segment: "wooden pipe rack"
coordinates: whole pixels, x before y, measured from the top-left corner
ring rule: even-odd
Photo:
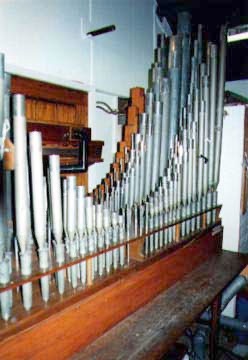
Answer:
[[[0,285],[0,293],[6,291],[15,289],[27,283],[36,281],[48,275],[52,275],[61,270],[66,269],[85,261],[88,262],[93,258],[105,253],[112,251],[121,247],[130,245],[130,260],[143,261],[148,257],[143,254],[143,251],[145,238],[174,226],[176,226],[176,237],[175,242],[168,244],[166,250],[170,253],[183,245],[187,244],[189,242],[193,235],[195,236],[207,228],[206,219],[206,214],[216,209],[217,212],[215,225],[219,223],[219,213],[222,206],[219,205],[203,212],[199,212],[191,216],[185,217],[178,221],[172,222],[167,225],[158,228],[138,236],[132,234],[128,235],[130,239],[126,240],[122,243],[119,243],[97,251],[97,252],[82,257],[78,257],[73,260],[67,255],[64,262],[61,266],[57,264],[55,258],[52,257],[50,267],[48,270],[42,271],[37,267],[37,261],[36,266],[33,270],[31,276],[23,276],[15,269],[12,275],[12,278],[10,283],[6,285]],[[180,240],[180,227],[183,222],[199,217],[201,215],[201,230],[196,231],[195,233]],[[149,255],[149,257],[160,252],[165,252],[165,248],[157,250],[155,254]]]
[[[94,340],[118,322],[149,301],[162,291],[171,286],[183,276],[197,266],[204,260],[221,249],[222,239],[222,229],[219,217],[220,205],[204,212],[198,213],[136,237],[131,234],[128,240],[84,257],[73,260],[67,258],[63,265],[58,266],[53,259],[49,271],[41,272],[38,268],[34,268],[31,277],[23,277],[14,271],[11,283],[0,288],[0,292],[16,289],[14,296],[19,303],[13,307],[13,315],[9,322],[0,321],[0,359],[12,359],[16,358],[29,359],[43,359],[47,358],[66,359],[80,348],[85,346]],[[65,269],[85,261],[88,265],[94,257],[122,246],[129,247],[130,255],[130,262],[126,266],[100,278],[95,278],[93,283],[88,281],[87,286],[83,288],[81,283],[77,289],[72,289],[67,283],[65,292],[61,297],[55,287],[55,282],[51,280],[49,301],[46,305],[41,298],[38,280],[44,276],[51,275],[60,270]],[[190,235],[173,243],[147,256],[141,255],[145,238],[156,233],[174,226],[180,230],[180,223],[201,216],[201,229]],[[33,282],[33,308],[29,313],[22,308],[19,286],[29,282]],[[206,214],[210,211],[216,211],[216,221],[210,225],[206,226]],[[60,346],[58,350],[57,341]]]

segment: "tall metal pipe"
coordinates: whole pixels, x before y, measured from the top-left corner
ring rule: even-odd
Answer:
[[[215,160],[214,179],[215,189],[219,183],[220,167],[221,150],[222,140],[223,115],[224,107],[224,89],[225,85],[226,57],[226,26],[222,26],[220,33],[220,47],[219,66],[218,89],[218,97],[217,110],[216,127],[215,150]]]
[[[209,184],[211,189],[214,185],[214,161],[215,157],[214,153],[215,149],[215,130],[216,108],[216,103],[217,81],[217,46],[214,44],[211,45],[210,64],[210,123],[209,138],[210,142],[209,155]]]
[[[154,113],[153,117],[154,125],[153,142],[152,159],[153,159],[152,164],[152,177],[151,190],[154,191],[158,181],[159,177],[160,158],[161,138],[161,123],[162,107],[161,102],[157,101],[156,101],[154,105]]]
[[[169,81],[168,79],[164,79],[163,85],[162,102],[162,118],[161,133],[161,137],[160,158],[160,166],[159,177],[163,177],[165,169],[167,165],[168,156],[169,150],[169,141],[170,121],[169,116],[170,112],[169,108],[170,100],[170,86]]]
[[[23,95],[18,94],[13,96],[14,137],[15,149],[15,169],[14,173],[15,177],[15,203],[16,225],[16,234],[21,251],[20,255],[22,275],[30,275],[32,270],[32,263],[31,252],[28,248],[29,228],[29,220],[28,216],[29,212],[28,206],[29,202],[28,189],[28,177],[27,154],[26,124],[25,111],[25,99]],[[32,306],[32,283],[28,283],[22,286],[23,294],[23,301],[25,309],[29,311]]]
[[[2,169],[0,171],[3,177],[3,185],[0,189],[2,189],[3,193],[4,212],[3,213],[4,217],[5,241],[5,250],[9,253],[12,249],[12,243],[14,230],[13,227],[13,206],[12,202],[13,198],[12,189],[12,173],[10,170]],[[11,78],[9,74],[5,73],[4,76],[4,122],[5,132],[4,136],[9,137],[10,129],[10,82]]]
[[[14,173],[15,179],[15,203],[16,225],[16,231],[17,237],[22,254],[27,250],[28,236],[29,236],[28,229],[28,211],[27,204],[29,203],[28,198],[28,181],[27,174],[28,176],[27,153],[26,124],[25,111],[25,99],[23,95],[14,95],[13,98],[14,132],[15,154],[15,169]]]
[[[50,155],[49,158],[49,165],[50,187],[51,205],[52,223],[53,233],[56,243],[61,243],[62,241],[63,232],[62,209],[62,197],[61,190],[60,167],[60,160],[58,155]]]
[[[76,194],[76,176],[68,176],[67,179],[67,229],[70,242],[74,241],[76,232],[77,220],[77,215]]]
[[[43,171],[42,148],[41,133],[37,131],[29,132],[30,152],[31,165],[32,187],[33,210],[34,220],[34,224],[35,236],[38,243],[40,250],[44,247],[46,239],[46,227],[44,214],[45,212],[44,196],[43,185]]]

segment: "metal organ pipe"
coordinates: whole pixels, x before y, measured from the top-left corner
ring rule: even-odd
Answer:
[[[42,270],[46,270],[49,265],[49,257],[48,248],[46,240],[46,214],[44,192],[43,166],[42,153],[42,141],[40,132],[34,131],[29,134],[30,155],[31,163],[32,187],[33,213],[34,211],[34,224],[35,236],[39,247],[38,251],[39,255],[39,265]],[[41,286],[42,296],[44,301],[48,301],[49,297],[49,277],[43,277],[41,280]],[[45,188],[46,191],[46,185]]]
[[[15,178],[15,203],[16,225],[16,235],[21,251],[20,255],[22,275],[30,275],[32,271],[32,265],[31,252],[28,248],[29,226],[29,222],[28,215],[29,211],[28,206],[29,202],[28,195],[28,175],[27,152],[26,126],[25,109],[25,99],[23,95],[16,94],[13,98],[13,112],[14,132],[15,154],[15,170],[14,174]],[[23,302],[25,310],[29,310],[32,306],[32,283],[23,285]]]
[[[63,231],[62,208],[61,186],[60,173],[60,160],[58,155],[50,155],[49,158],[49,171],[50,189],[51,205],[52,225],[54,240],[55,254],[57,263],[60,265],[64,263],[65,257],[65,247],[62,242],[63,236]],[[57,273],[57,281],[59,293],[62,295],[64,292],[65,285],[64,276],[65,272],[66,271],[62,270]]]
[[[223,114],[224,98],[225,76],[226,64],[225,60],[226,58],[226,27],[222,25],[220,35],[220,45],[219,68],[218,89],[217,93],[218,93],[217,116],[216,123],[215,156],[215,167],[214,172],[215,186],[215,190],[219,182],[220,164],[221,149],[222,139]]]
[[[76,233],[77,221],[77,214],[76,191],[76,176],[68,176],[67,179],[67,228],[69,240],[69,244],[68,245],[70,257],[73,259],[77,257],[77,246],[75,238]],[[75,265],[70,268],[70,274],[72,287],[75,288],[77,287],[77,266]]]
[[[0,53],[0,188],[0,208],[0,280],[0,284],[4,286],[8,284],[10,281],[12,270],[12,263],[11,242],[13,234],[12,205],[11,180],[11,172],[4,169],[2,160],[4,153],[4,141],[9,132],[10,116],[10,96],[9,92],[10,84],[10,76],[4,72],[4,55]],[[6,321],[10,319],[13,300],[12,290],[10,290],[0,294],[0,300],[1,316]]]
[[[41,133],[37,131],[29,133],[30,151],[31,166],[32,184],[32,196],[33,202],[34,224],[35,236],[38,243],[40,250],[44,247],[46,239],[46,232],[45,234],[46,227],[44,214],[45,212],[44,196],[43,181],[43,171],[42,150]]]
[[[163,83],[163,91],[161,95],[162,97],[162,117],[161,134],[161,138],[160,159],[160,168],[159,175],[161,178],[164,174],[165,169],[167,166],[168,155],[169,145],[169,134],[170,130],[169,111],[170,87],[169,80],[166,78]]]
[[[52,225],[54,238],[57,244],[62,242],[63,234],[62,208],[61,182],[60,175],[60,159],[58,155],[50,155],[49,158],[49,169],[50,185],[51,203]]]
[[[22,254],[27,250],[28,228],[28,210],[27,206],[28,202],[28,181],[27,174],[28,176],[27,163],[27,150],[26,129],[25,106],[25,99],[23,95],[14,95],[13,99],[14,123],[14,131],[15,155],[15,201],[16,223],[16,231],[17,237]]]
[[[212,44],[211,43],[210,62],[210,122],[209,139],[210,143],[209,156],[209,184],[211,189],[214,185],[214,161],[215,141],[215,129],[216,107],[216,102],[217,80],[217,49],[216,45]]]
[[[154,110],[153,121],[154,125],[153,140],[152,162],[153,163],[152,170],[152,179],[151,190],[154,191],[159,178],[159,173],[160,153],[159,155],[161,144],[161,140],[160,142],[161,136],[161,115],[162,111],[161,106],[161,102],[157,100],[154,104]]]
[[[80,240],[85,233],[86,231],[85,206],[85,187],[83,186],[77,186],[77,229],[79,237]]]
[[[76,176],[68,176],[67,179],[67,230],[70,242],[74,241],[76,232],[77,209],[76,202]]]

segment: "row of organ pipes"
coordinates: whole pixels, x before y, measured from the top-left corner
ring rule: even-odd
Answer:
[[[56,284],[59,294],[63,294],[68,283],[73,289],[80,285],[86,286],[89,275],[93,283],[94,278],[104,276],[129,264],[129,246],[124,241],[145,234],[169,224],[213,208],[217,205],[217,186],[219,181],[224,91],[226,40],[225,26],[221,28],[219,46],[209,41],[204,44],[201,25],[199,25],[196,39],[192,39],[189,14],[184,13],[179,14],[177,34],[168,38],[158,36],[158,47],[155,52],[155,61],[151,69],[152,81],[145,98],[145,112],[139,115],[139,132],[132,135],[131,148],[125,148],[125,158],[120,163],[121,172],[114,171],[111,182],[88,195],[84,186],[76,186],[76,176],[69,176],[61,180],[60,171],[60,160],[58,155],[50,155],[46,172],[44,170],[41,133],[36,131],[29,133],[27,138],[24,95],[16,94],[10,100],[9,75],[4,72],[4,56],[1,55],[1,77],[0,81],[1,99],[1,120],[3,124],[10,121],[10,105],[12,101],[13,128],[15,151],[14,192],[15,230],[6,228],[5,223],[11,212],[11,172],[1,169],[2,200],[1,205],[0,272],[0,282],[3,287],[11,281],[12,264],[16,264],[23,276],[31,276],[33,263],[37,258],[41,272],[51,267],[51,257],[58,264],[63,264],[67,255],[71,260],[93,254],[112,245],[120,244],[124,245],[92,258],[90,270],[83,261],[66,269],[59,270],[55,275]],[[147,236],[144,243],[144,254],[149,257],[155,252],[166,247],[175,241],[175,225]],[[1,315],[6,322],[10,317],[13,304],[13,289],[0,293]],[[201,218],[197,216],[181,223],[180,235],[182,239],[201,229]],[[27,310],[32,309],[32,281],[22,285],[21,289],[23,306]],[[45,303],[49,300],[50,292],[51,274],[40,278],[41,296]],[[215,222],[215,210],[207,212],[207,225]]]

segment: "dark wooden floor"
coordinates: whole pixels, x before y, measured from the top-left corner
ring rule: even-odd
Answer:
[[[166,352],[182,333],[201,313],[228,284],[235,278],[248,262],[247,256],[225,251],[222,251],[219,255],[215,255],[187,275],[173,286],[159,295],[151,302],[118,324],[105,334],[84,349],[74,355],[73,360],[116,360],[139,359],[154,359],[161,358],[161,354]]]

